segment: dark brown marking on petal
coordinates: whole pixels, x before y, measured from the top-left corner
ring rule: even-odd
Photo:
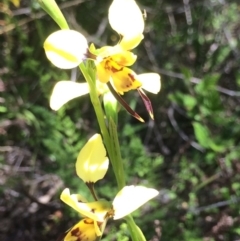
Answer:
[[[105,63],[104,68],[107,70],[111,71],[113,73],[119,72],[123,70],[124,67],[120,66],[119,67],[119,68],[114,67],[112,64],[113,60],[110,58],[108,58]],[[118,65],[116,62],[115,63]]]
[[[78,237],[81,233],[79,228],[78,227],[74,229],[73,229],[70,231],[72,236]]]
[[[109,65],[110,61],[108,60],[106,60],[104,64],[103,62],[104,66],[104,69],[107,70],[111,69],[110,68],[110,63]]]
[[[104,68],[107,70],[109,70],[110,66],[109,62],[110,64],[110,60],[106,60],[104,64]]]
[[[77,202],[78,201],[80,203],[84,203],[83,199],[82,201],[81,198],[78,198]]]
[[[127,89],[125,88],[130,88],[132,85],[131,81],[130,83],[128,78],[127,80],[126,78],[126,81],[125,79],[121,85],[121,87]]]
[[[135,80],[135,78],[133,74],[129,73],[128,74],[128,75],[132,82],[136,81]]]
[[[131,108],[125,101],[115,90],[112,86],[110,82],[107,83],[107,84],[109,88],[109,89],[113,95],[120,103],[127,111],[129,113],[134,117],[140,121],[140,122],[144,122],[144,120],[133,110]]]
[[[117,69],[112,66],[111,65],[111,69],[110,69],[112,72],[113,73],[119,72],[123,70],[123,67],[122,67],[119,69]]]

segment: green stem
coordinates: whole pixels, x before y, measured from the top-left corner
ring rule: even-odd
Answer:
[[[100,128],[103,138],[105,144],[112,164],[114,173],[117,181],[118,186],[118,190],[121,190],[125,185],[125,175],[123,165],[118,138],[117,126],[112,118],[108,119],[109,130],[107,129],[106,122],[102,106],[98,97],[98,94],[96,89],[94,76],[89,74],[88,70],[84,64],[80,64],[80,68],[84,76],[90,87],[90,97],[97,117]],[[133,241],[146,241],[146,240],[142,232],[139,228],[135,223],[131,215],[128,215],[126,219],[131,236]],[[117,109],[115,113],[117,116]]]
[[[116,173],[115,173],[117,181],[118,181],[118,187],[120,191],[126,184],[125,183],[125,175],[124,171],[122,158],[121,155],[119,142],[118,137],[117,127],[115,123],[112,118],[109,121],[109,125],[110,137],[112,141],[111,143],[112,145],[113,155],[113,159],[116,169]]]
[[[88,70],[84,64],[85,63],[81,63],[79,67],[89,85],[90,89],[90,95],[91,101],[93,105],[97,118],[100,128],[102,134],[105,142],[106,142],[105,145],[108,146],[110,145],[110,139],[109,135],[105,122],[104,115],[98,95],[95,84],[94,85],[95,80],[92,80],[91,76],[89,75]]]
[[[96,202],[97,200],[98,202],[98,198],[95,191],[94,184],[93,182],[87,182],[86,184],[90,191],[92,195]]]
[[[69,29],[69,27],[67,23],[65,18],[64,17],[55,0],[38,0],[39,5],[41,6],[43,10],[51,16],[54,21],[58,24],[61,29]]]
[[[129,231],[130,231],[131,236],[133,240],[140,241],[146,241],[146,240],[141,230],[135,223],[131,215],[128,215],[125,219],[127,222]]]
[[[114,155],[114,151],[112,147],[112,143],[105,121],[104,114],[98,95],[95,84],[95,80],[91,78],[86,67],[82,62],[79,67],[89,85],[90,89],[90,96],[97,118],[100,128],[107,151],[111,162],[113,167],[114,174],[115,174],[119,190],[123,187],[121,183],[122,183],[121,178],[119,178],[118,171],[117,163],[115,161]]]

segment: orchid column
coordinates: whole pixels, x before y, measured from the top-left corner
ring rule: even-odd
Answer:
[[[138,57],[130,51],[140,43],[143,38],[144,23],[142,13],[134,0],[114,0],[109,9],[109,22],[112,27],[120,36],[120,40],[118,44],[114,46],[105,46],[98,49],[92,44],[88,47],[87,39],[80,33],[73,30],[69,30],[67,23],[54,0],[38,0],[45,11],[55,20],[62,30],[56,31],[49,36],[44,43],[44,49],[49,60],[56,66],[63,69],[70,69],[79,66],[87,83],[79,83],[66,80],[58,82],[54,88],[50,101],[50,105],[52,109],[57,110],[68,101],[76,97],[89,93],[97,117],[103,140],[103,142],[100,135],[94,136],[89,143],[98,143],[95,149],[89,148],[90,144],[80,152],[76,167],[77,174],[85,182],[92,194],[94,201],[89,203],[83,198],[77,194],[70,194],[69,189],[65,189],[61,196],[62,200],[81,214],[84,218],[65,235],[64,241],[80,240],[83,241],[88,240],[92,241],[100,239],[106,223],[109,218],[117,219],[125,216],[133,240],[138,241],[145,240],[141,231],[134,222],[131,216],[126,216],[144,203],[158,194],[156,190],[138,186],[125,186],[124,172],[118,139],[117,124],[117,101],[132,115],[143,123],[145,121],[126,103],[122,97],[123,93],[133,90],[137,90],[141,97],[151,118],[153,118],[153,112],[151,103],[143,90],[144,89],[153,93],[158,93],[160,89],[160,76],[154,73],[137,74],[128,67],[133,65]],[[103,178],[108,166],[108,159],[106,159],[106,152],[103,144],[104,143],[117,181],[119,193],[117,195],[112,204],[106,201],[99,201],[94,190],[94,183],[99,179]],[[104,106],[104,111],[99,96],[103,94]],[[121,205],[125,200],[125,206]],[[100,169],[96,168],[98,166],[102,167]],[[80,236],[83,232],[85,236]]]

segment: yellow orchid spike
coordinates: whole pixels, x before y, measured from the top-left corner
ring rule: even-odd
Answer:
[[[102,138],[100,134],[95,134],[95,135],[91,137],[85,146],[83,147],[78,156],[76,164],[76,171],[78,176],[86,183],[94,183],[100,179],[102,179],[106,173],[107,169],[108,169],[109,161],[106,155],[106,150],[103,144]]]

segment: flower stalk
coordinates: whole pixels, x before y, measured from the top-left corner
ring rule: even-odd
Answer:
[[[117,166],[114,160],[114,150],[111,143],[112,141],[110,138],[109,132],[106,125],[104,115],[105,117],[104,112],[102,108],[101,103],[99,99],[95,83],[96,82],[93,74],[89,74],[89,70],[91,73],[95,70],[87,68],[84,64],[85,63],[81,63],[79,67],[83,74],[89,86],[90,92],[89,90],[90,97],[98,122],[103,138],[108,153],[113,167],[114,173],[115,174],[119,189],[123,187],[121,183],[122,183],[121,178],[117,178]]]
[[[131,215],[128,215],[125,219],[127,222],[128,228],[130,233],[133,240],[146,241],[146,239],[140,228],[136,225],[134,220]]]
[[[69,27],[66,20],[63,15],[61,11],[55,1],[56,0],[38,0],[38,2],[43,10],[58,24],[61,29],[69,29]]]
[[[70,43],[66,48],[62,45],[65,41],[56,45],[54,43],[56,36],[52,36],[45,41],[44,46],[47,56],[52,63],[59,58],[57,67],[63,68],[67,65],[66,69],[77,66],[79,67],[89,87],[89,91],[90,98],[95,112],[105,146],[111,163],[118,187],[119,192],[113,202],[113,207],[109,210],[108,201],[99,201],[94,189],[95,179],[88,181],[85,181],[96,202],[88,204],[76,194],[70,195],[69,189],[64,190],[60,198],[77,211],[82,211],[85,218],[72,228],[73,232],[67,234],[71,240],[72,235],[82,230],[86,232],[91,241],[101,240],[100,239],[108,218],[120,218],[125,217],[133,241],[144,241],[146,240],[141,230],[135,223],[130,213],[155,196],[159,193],[155,190],[139,186],[126,186],[125,175],[118,137],[117,125],[118,115],[118,106],[116,101],[110,92],[103,94],[104,104],[104,111],[99,96],[99,92],[97,88],[97,74],[103,73],[102,83],[107,84],[104,78],[107,76],[115,81],[114,86],[116,91],[121,94],[132,89],[138,89],[144,86],[144,80],[143,75],[137,75],[125,66],[132,65],[136,58],[129,50],[135,47],[143,38],[142,32],[145,24],[142,20],[142,15],[134,0],[128,0],[128,15],[131,20],[134,12],[136,16],[136,23],[139,22],[138,29],[134,23],[133,26],[136,31],[135,36],[129,35],[132,30],[121,29],[120,34],[129,36],[129,42],[127,37],[124,37],[120,45],[113,47],[104,47],[99,51],[102,52],[102,61],[98,62],[93,60],[88,60],[84,63],[80,56],[75,58],[73,49]],[[40,5],[53,19],[58,24],[61,29],[69,29],[68,25],[61,11],[54,0],[38,0]],[[118,4],[122,5],[121,0],[115,0],[109,11],[110,23],[115,31],[119,29],[117,19],[111,19],[115,16],[114,12],[118,9]],[[86,41],[84,36],[71,30],[71,33],[77,38],[67,37],[66,41],[75,39],[75,40],[83,43],[83,48],[76,52],[84,54],[85,43]],[[127,195],[131,196],[130,193],[135,193],[132,198],[135,199],[136,207],[129,205],[126,210],[122,210],[119,201],[128,201]],[[79,168],[82,156],[86,156],[83,150],[84,154],[81,153],[76,165],[78,176],[83,179],[86,178],[83,168]],[[151,117],[153,118],[151,104],[145,96],[143,91],[140,91],[141,97],[145,98],[144,100]],[[104,158],[98,170],[97,179],[102,179],[103,171],[106,166],[104,160]],[[160,77],[156,74],[146,74],[145,83],[149,75],[153,76],[154,83],[158,85]],[[91,174],[91,157],[89,157],[88,170]],[[128,75],[127,83],[122,83],[117,80],[125,79]],[[146,192],[146,196],[143,195],[143,201],[139,202],[142,192]],[[125,193],[125,197],[121,197],[121,193]],[[90,143],[86,149],[91,147]],[[99,210],[99,217],[96,210]],[[67,235],[64,240],[68,240]],[[116,207],[121,208],[117,211]],[[106,53],[112,53],[107,56]],[[113,62],[112,57],[116,59]],[[108,79],[108,85],[111,85]],[[61,84],[66,86],[65,82]],[[84,93],[88,92],[84,89]],[[133,116],[136,112],[132,112]],[[101,165],[105,165],[103,169]],[[105,151],[102,151],[103,156]]]
[[[118,138],[117,126],[115,121],[113,121],[117,119],[117,104],[115,109],[105,105],[105,108],[111,108],[111,115],[113,116],[108,116],[108,123],[109,131],[107,128],[102,107],[96,89],[96,85],[94,85],[95,79],[91,79],[91,75],[88,74],[88,70],[82,62],[79,67],[90,87],[90,96],[97,118],[103,138],[106,147],[109,155],[110,159],[114,172],[118,186],[118,190],[121,190],[125,185],[125,175],[123,165]],[[126,219],[131,236],[133,241],[146,241],[145,237],[139,227],[135,224],[134,220],[131,215],[127,215]],[[107,110],[106,113],[110,113]]]

